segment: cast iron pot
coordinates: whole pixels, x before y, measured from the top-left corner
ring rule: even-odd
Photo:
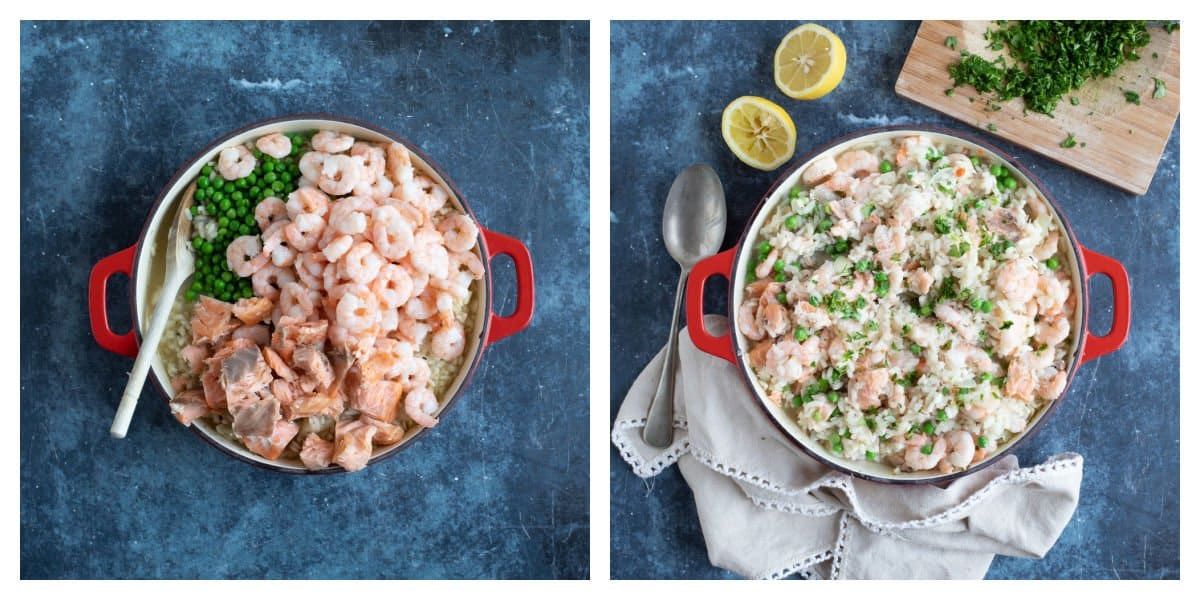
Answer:
[[[129,357],[136,357],[143,327],[149,322],[164,275],[168,233],[175,204],[203,166],[225,148],[274,132],[286,133],[324,129],[347,133],[356,139],[374,142],[399,142],[410,150],[414,165],[446,187],[453,203],[475,221],[479,230],[477,251],[482,253],[485,275],[476,285],[471,309],[474,317],[473,328],[467,332],[461,369],[442,397],[437,415],[440,419],[464,393],[488,346],[527,327],[531,320],[534,308],[534,282],[531,257],[527,248],[517,239],[488,230],[479,223],[462,194],[449,177],[415,145],[378,126],[346,118],[327,115],[293,115],[251,124],[221,136],[189,160],[170,180],[156,199],[146,219],[137,243],[98,262],[91,271],[88,296],[92,332],[97,342],[105,349]],[[296,460],[268,460],[225,438],[206,422],[198,419],[190,428],[205,441],[231,457],[278,472],[293,474],[345,472],[335,465],[323,470],[309,471]],[[131,277],[132,330],[123,335],[111,331],[106,311],[106,287],[109,279],[119,272]],[[491,258],[505,254],[514,261],[517,287],[516,311],[506,317],[493,313]],[[398,454],[427,430],[415,427],[399,443],[375,448],[369,465]],[[160,356],[156,355],[152,362],[150,377],[166,403],[170,400],[172,387]]]
[[[944,483],[984,468],[1012,451],[1037,431],[1059,404],[1081,364],[1118,350],[1127,339],[1130,325],[1130,285],[1127,272],[1119,261],[1087,249],[1080,244],[1060,207],[1044,185],[1017,161],[989,144],[949,129],[925,127],[893,126],[856,132],[825,145],[791,166],[764,195],[735,247],[696,264],[689,277],[686,293],[687,317],[691,339],[700,350],[735,364],[753,394],[753,400],[792,444],[811,457],[836,470],[864,479],[887,483]],[[1066,240],[1059,238],[1060,252],[1067,248],[1070,261],[1063,268],[1070,269],[1077,306],[1072,324],[1071,347],[1068,353],[1068,379],[1062,395],[1041,407],[1025,430],[999,446],[993,455],[964,471],[945,475],[934,473],[894,473],[890,467],[881,463],[848,460],[829,451],[805,433],[784,410],[766,399],[766,394],[751,370],[747,356],[751,343],[739,330],[737,309],[744,295],[745,279],[759,230],[779,202],[786,200],[788,190],[800,184],[800,176],[813,161],[827,155],[835,156],[852,147],[879,140],[920,134],[927,135],[936,142],[954,142],[1006,165],[1022,184],[1034,186],[1048,202],[1057,223],[1066,234]],[[1111,331],[1105,336],[1094,335],[1086,329],[1089,306],[1087,279],[1096,274],[1105,275],[1112,280],[1114,317]],[[720,275],[729,281],[729,333],[715,337],[703,329],[703,287],[708,278]]]

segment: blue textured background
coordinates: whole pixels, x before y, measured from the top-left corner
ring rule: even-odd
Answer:
[[[588,269],[588,28],[586,23],[25,23],[21,27],[21,576],[25,578],[229,577],[236,578],[579,578],[588,576],[587,453],[587,331],[587,295],[579,291]],[[529,329],[488,349],[470,389],[438,427],[397,456],[356,474],[318,477],[280,476],[227,458],[173,421],[163,399],[147,386],[126,440],[110,440],[107,430],[132,360],[102,351],[91,338],[85,307],[86,278],[94,262],[135,242],[153,198],[186,158],[221,134],[252,121],[297,112],[330,112],[373,122],[407,137],[434,158],[456,182],[485,226],[525,241],[533,256],[538,287],[537,310]],[[496,312],[507,314],[515,305],[510,260],[498,264]],[[127,284],[121,280],[109,296],[118,331],[128,328]]]
[[[930,124],[958,128],[989,140],[1028,166],[1055,194],[1082,243],[1125,264],[1133,282],[1131,337],[1121,350],[1083,366],[1061,406],[1044,428],[1016,453],[1024,466],[1068,450],[1083,454],[1085,462],[1080,504],[1075,516],[1044,560],[997,557],[988,575],[992,578],[1179,578],[1179,309],[1179,139],[1177,126],[1167,146],[1149,193],[1138,198],[897,96],[892,89],[919,23],[823,22],[844,40],[849,57],[842,85],[820,101],[802,102],[783,97],[773,83],[771,60],[779,39],[797,23],[614,22],[611,27],[611,173],[611,282],[611,417],[638,373],[665,342],[678,269],[661,243],[662,206],[675,173],[693,162],[711,163],[723,180],[729,207],[729,225],[723,250],[733,245],[762,194],[778,174],[759,172],[739,163],[720,138],[720,116],[725,105],[738,95],[762,95],[789,111],[798,128],[797,156],[826,141],[862,128],[899,123]],[[612,571],[613,578],[726,578],[734,575],[709,565],[690,490],[674,468],[646,482],[636,478],[614,449],[610,452]],[[1101,276],[1092,280],[1092,331],[1106,332],[1111,321],[1111,285]],[[725,312],[724,284],[708,285],[707,312]]]

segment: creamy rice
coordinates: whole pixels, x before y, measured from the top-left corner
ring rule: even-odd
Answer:
[[[773,209],[756,240],[745,299],[738,309],[738,329],[749,339],[752,370],[771,401],[786,409],[801,429],[833,453],[854,460],[885,461],[898,471],[961,470],[984,459],[1005,441],[1025,430],[1040,407],[1062,394],[1072,344],[1075,301],[1064,238],[1044,198],[981,151],[936,142],[922,135],[865,144],[814,162],[801,177],[802,183]]]

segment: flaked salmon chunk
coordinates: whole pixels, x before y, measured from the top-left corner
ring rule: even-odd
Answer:
[[[334,380],[334,372],[329,360],[318,346],[311,345],[302,345],[295,348],[292,361],[292,367],[300,376],[300,387],[309,392],[328,389]]]
[[[256,325],[271,315],[274,305],[270,299],[263,297],[240,298],[232,307],[232,311],[235,317],[246,325]]]
[[[381,421],[364,414],[359,419],[366,423],[374,426],[378,429],[372,439],[373,444],[377,446],[384,446],[394,444],[402,440],[405,434],[405,430],[402,426],[389,422]]]
[[[334,444],[323,439],[315,433],[310,433],[305,439],[301,450],[299,454],[301,460],[307,469],[314,470],[327,468],[333,459]]]
[[[190,373],[194,375],[198,375],[204,370],[205,362],[209,355],[209,351],[206,346],[199,344],[192,344],[184,347],[181,351],[181,355],[188,365],[190,369]]]
[[[267,363],[272,369],[278,377],[289,382],[294,381],[297,377],[295,373],[278,354],[275,350],[269,347],[265,347],[261,350]]]
[[[285,417],[292,420],[320,415],[336,417],[345,409],[345,396],[340,391],[336,393],[327,393],[317,392],[305,394],[300,392],[288,407]]]
[[[371,383],[367,383],[357,386],[355,393],[350,396],[349,406],[369,416],[384,422],[390,422],[396,419],[402,390],[402,386],[397,382],[384,380]]]
[[[211,412],[202,390],[186,390],[176,394],[169,404],[170,409],[176,420],[185,426],[189,426],[195,419],[205,416]]]
[[[372,454],[372,440],[377,430],[375,426],[360,420],[339,421],[335,428],[335,436],[333,462],[352,472],[360,470],[366,466]]]
[[[276,425],[281,419],[279,400],[267,390],[263,390],[263,394],[249,394],[235,400],[231,396],[228,409],[233,418],[233,431],[241,437],[254,436],[272,436]]]
[[[317,321],[303,322],[288,316],[282,316],[279,321],[272,337],[271,346],[286,361],[291,362],[293,352],[298,346],[313,345],[323,350],[329,326],[328,321],[322,320]]]
[[[249,435],[242,438],[243,442],[249,450],[270,460],[276,460],[299,431],[299,426],[292,422],[284,420],[280,420],[274,423],[272,433],[268,436],[261,436]]]
[[[233,305],[207,296],[201,296],[194,309],[191,324],[193,343],[216,343],[242,324],[233,318]]]
[[[233,405],[239,398],[256,393],[269,385],[274,378],[270,369],[257,346],[251,346],[237,351],[221,361],[221,383],[225,389],[229,404]]]

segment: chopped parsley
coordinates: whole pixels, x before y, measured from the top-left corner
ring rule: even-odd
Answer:
[[[1066,139],[1065,139],[1058,145],[1063,148],[1072,148],[1076,146],[1076,141],[1073,133],[1069,133]]]
[[[1127,102],[1136,105],[1140,105],[1140,98],[1138,93],[1134,91],[1123,90],[1124,95]]]
[[[945,46],[952,49],[956,49],[958,44],[957,36],[948,36],[945,40]]]
[[[1160,99],[1166,96],[1167,91],[1165,82],[1157,78],[1154,78],[1154,87],[1153,98]]]
[[[989,60],[969,52],[958,62],[948,67],[955,86],[971,85],[984,94],[992,93],[999,102],[1021,97],[1027,109],[1051,116],[1064,95],[1081,87],[1090,80],[1108,77],[1126,61],[1139,59],[1136,50],[1147,45],[1151,40],[1145,21],[996,21],[997,28],[986,31],[985,39],[991,40],[990,49],[996,52],[1008,47],[1011,63],[1002,56]]]

